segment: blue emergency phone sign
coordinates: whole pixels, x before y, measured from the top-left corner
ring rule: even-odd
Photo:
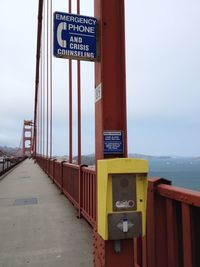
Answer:
[[[121,131],[104,131],[104,154],[123,154],[124,150],[123,141],[123,132]]]
[[[54,45],[54,56],[60,58],[77,59],[81,60],[94,61],[97,59],[97,19],[90,17],[72,14],[60,12],[55,12],[54,15],[54,41],[53,39]]]

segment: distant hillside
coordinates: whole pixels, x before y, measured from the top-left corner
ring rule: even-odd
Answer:
[[[95,164],[95,158],[94,154],[90,154],[92,155],[83,155],[81,158],[81,163],[86,165],[90,166]],[[76,160],[77,162],[78,157],[76,156],[73,158],[75,162]]]
[[[19,148],[16,148],[4,146],[0,146],[0,151],[1,151],[7,155],[8,156],[14,156],[12,155],[21,156],[22,154],[22,150],[20,149],[19,151]]]
[[[158,156],[146,155],[142,154],[132,153],[133,154],[129,154],[130,159],[131,158],[146,159],[148,160],[149,159],[169,159],[172,157],[168,156]],[[82,158],[82,164],[90,165],[94,165],[95,163],[95,155],[93,154],[89,154],[91,155],[83,155]],[[73,159],[76,161],[77,161],[77,157],[76,155]]]
[[[200,156],[199,157],[195,157],[192,159],[196,160],[200,160]]]
[[[146,159],[169,159],[173,157],[169,156],[155,156],[142,154],[132,153],[128,155],[130,156],[129,157],[133,158]]]

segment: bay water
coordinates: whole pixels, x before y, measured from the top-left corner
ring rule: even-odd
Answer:
[[[148,160],[149,164],[149,177],[157,177],[165,178],[172,181],[172,185],[189,189],[200,191],[200,160],[191,158],[157,158],[155,159],[150,159]]]

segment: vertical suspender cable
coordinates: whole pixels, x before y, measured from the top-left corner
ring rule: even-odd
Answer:
[[[80,166],[81,162],[81,67],[80,60],[78,60],[77,63],[77,86],[78,108],[78,163]],[[77,14],[80,14],[80,0],[77,0]]]
[[[72,136],[72,61],[73,60],[69,59],[69,162],[72,163],[73,154],[72,145],[73,141]],[[71,0],[69,0],[69,13],[71,13],[72,9],[72,5]]]
[[[40,93],[41,89],[40,76],[40,63],[39,65],[39,74],[38,78],[39,76],[38,91],[38,95],[37,99],[38,97],[37,108],[37,155],[39,155],[40,145]]]
[[[38,86],[38,95],[37,110],[37,146],[36,155],[38,155],[39,151],[39,104],[40,100],[39,97],[39,90],[40,92],[39,88],[40,89]]]
[[[39,81],[38,96],[38,109],[37,116],[38,114],[37,124],[38,138],[37,136],[38,140],[38,146],[37,153],[39,156],[40,144],[40,93],[41,89],[40,76],[40,70],[39,71]],[[40,64],[39,67],[40,68]]]
[[[43,145],[43,49],[41,45],[41,51],[40,62],[41,62],[40,66],[41,70],[40,68],[40,73],[41,89],[41,116],[40,118],[41,122],[40,126],[41,124],[41,131],[40,136],[41,142],[40,155],[42,155]]]
[[[45,48],[46,42],[45,44],[46,38],[45,40],[46,25],[45,21],[46,17],[45,13],[46,15],[45,8],[46,8],[45,1],[44,2],[44,11],[43,28],[43,48],[42,46],[43,52],[43,56],[42,54],[43,62],[43,149],[42,154],[44,158],[45,152],[45,87],[46,83],[45,76],[46,78],[45,73]]]
[[[41,154],[41,148],[42,144],[41,135],[42,130],[41,123],[42,107],[42,88],[41,73],[42,66],[41,64],[41,60],[40,63],[40,114],[39,118],[40,126],[39,137],[40,143],[39,154]],[[40,57],[41,59],[41,56]]]
[[[43,0],[39,0],[38,7],[38,22],[37,39],[37,43],[36,62],[36,66],[35,85],[35,95],[34,114],[34,157],[36,157],[37,141],[37,113],[38,99],[38,95],[39,77],[39,69],[40,57],[41,41],[42,23],[43,4]]]
[[[36,155],[37,157],[38,147],[38,94],[37,97],[37,105],[36,110],[37,108],[37,112],[36,115],[37,113],[36,118],[36,141],[37,139],[36,148]],[[25,136],[24,137],[25,139]],[[25,148],[25,145],[24,146]]]
[[[46,87],[47,85],[46,92],[46,114],[47,112],[46,117],[46,156],[48,159],[49,151],[49,0],[47,0],[47,8],[46,17],[47,15],[46,36],[47,47],[46,56],[46,65],[47,63],[46,69],[47,73],[46,78]]]
[[[43,143],[42,136],[42,129],[43,131],[42,127],[43,109],[43,81],[42,79],[43,71],[42,67],[43,69],[42,62],[42,46],[41,49],[40,64],[40,91],[41,89],[40,95],[41,99],[40,100],[40,153],[39,151],[41,157],[42,151],[42,147]]]
[[[38,154],[40,154],[41,140],[40,135],[41,129],[40,125],[41,126],[40,122],[41,123],[40,117],[41,115],[41,81],[40,79],[39,86],[40,84],[39,89],[39,97],[38,101],[39,99],[38,104]],[[40,63],[40,67],[41,69],[41,65]],[[41,76],[40,77],[41,79]]]
[[[52,0],[50,0],[50,158],[52,158],[52,78],[53,80],[52,73]]]

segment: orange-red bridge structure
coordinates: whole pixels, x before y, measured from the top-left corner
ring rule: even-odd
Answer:
[[[97,206],[102,204],[97,202],[97,182],[99,178],[97,174],[97,164],[93,167],[82,165],[81,158],[81,140],[81,61],[77,60],[77,69],[76,76],[77,82],[78,146],[78,159],[74,163],[72,145],[73,141],[72,120],[72,90],[73,80],[72,59],[68,59],[69,69],[68,77],[69,85],[69,160],[61,161],[53,157],[52,148],[52,116],[53,112],[52,105],[52,12],[52,1],[38,0],[38,15],[37,47],[36,62],[35,99],[33,146],[33,153],[36,162],[48,175],[52,181],[73,205],[77,212],[79,218],[84,218],[91,226],[93,233],[93,267],[183,267],[200,266],[200,193],[180,188],[174,187],[169,180],[159,177],[148,180],[147,216],[146,218],[147,230],[144,238],[123,239],[121,243],[121,250],[117,254],[113,240],[104,240],[98,233]],[[125,41],[125,23],[124,0],[94,0],[94,15],[98,22],[98,40],[99,58],[95,63],[95,88],[101,88],[101,95],[95,103],[95,163],[102,159],[115,158],[124,158],[128,157],[127,136],[126,97]],[[104,132],[117,130],[123,132],[123,153],[112,155],[104,153]],[[41,85],[46,78],[46,98],[44,99],[44,89]],[[72,1],[68,0],[68,13],[72,13]],[[81,0],[77,0],[77,14],[81,13],[80,6]],[[46,70],[46,76],[43,72],[44,54],[46,54],[45,62]],[[43,102],[46,101],[46,111],[44,112]],[[44,127],[44,115],[47,121]],[[44,41],[46,49],[42,49]],[[44,30],[49,34],[43,35]]]

